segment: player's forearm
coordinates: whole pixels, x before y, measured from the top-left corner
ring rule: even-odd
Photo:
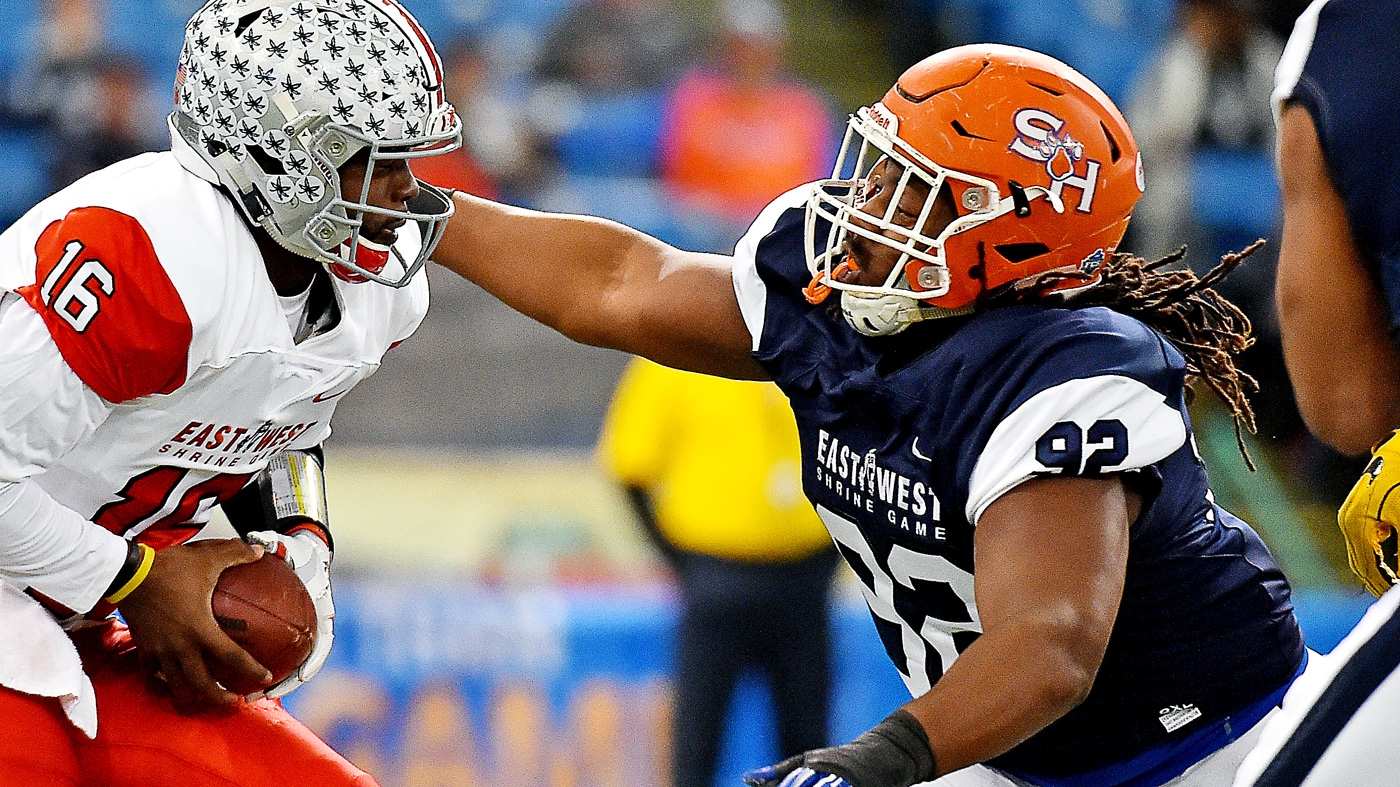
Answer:
[[[101,528],[60,504],[32,481],[0,482],[0,576],[18,585],[30,587],[74,610],[85,611],[97,604],[127,560],[128,546],[126,540]]]
[[[965,651],[932,690],[904,706],[924,725],[941,775],[994,758],[1022,742],[1075,708],[1088,695],[1103,655],[1102,648],[1087,646],[1070,614],[1060,621],[1027,621],[1008,625],[981,637]]]
[[[664,244],[615,222],[591,217],[544,213],[501,204],[459,193],[455,198],[457,209],[433,260],[482,287],[508,305],[580,342],[615,347],[616,325],[626,315],[607,316],[623,298],[618,294],[634,281],[659,278],[664,259]]]
[[[1323,294],[1281,279],[1277,290],[1285,361],[1303,419],[1319,438],[1346,454],[1362,454],[1400,424],[1400,355],[1383,327],[1389,322],[1376,297],[1352,297],[1350,303],[1325,298]]]
[[[1400,424],[1400,401],[1395,381],[1400,379],[1400,364],[1396,363],[1392,353],[1377,353],[1369,359],[1349,353],[1326,364],[1313,363],[1300,358],[1309,353],[1295,342],[1285,342],[1285,358],[1295,389],[1300,411],[1309,429],[1320,439],[1342,453],[1357,456],[1366,452]],[[1373,379],[1377,369],[1389,372],[1385,382]]]
[[[1279,158],[1284,214],[1284,227],[1277,274],[1277,300],[1285,360],[1301,412],[1309,427],[1323,440],[1349,455],[1363,453],[1400,424],[1400,354],[1387,331],[1391,322],[1373,271],[1363,256],[1348,223],[1345,203],[1332,180],[1310,115],[1301,105],[1291,104],[1283,110],[1279,141]]]

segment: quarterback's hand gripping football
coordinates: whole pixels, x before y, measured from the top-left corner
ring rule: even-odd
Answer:
[[[1374,448],[1372,458],[1365,471],[1349,493],[1338,514],[1338,522],[1344,536],[1351,568],[1371,592],[1380,597],[1399,580],[1400,563],[1397,559],[1397,529],[1400,525],[1400,494],[1394,494],[1400,487],[1400,430]]]
[[[742,780],[751,787],[905,787],[934,779],[936,763],[923,727],[913,715],[900,708],[875,727],[845,745],[809,751],[776,764],[745,773]]]
[[[312,651],[305,662],[288,677],[261,692],[247,696],[249,700],[265,697],[276,699],[286,695],[311,679],[322,667],[332,647],[334,611],[329,571],[331,556],[329,546],[318,536],[307,529],[283,535],[273,531],[258,531],[247,534],[246,539],[249,543],[261,545],[265,550],[286,560],[307,589],[315,608],[317,619],[317,630]]]
[[[155,554],[140,584],[115,602],[128,626],[139,654],[161,675],[178,704],[191,707],[203,704],[224,704],[236,700],[238,695],[223,688],[211,674],[211,670],[231,681],[264,685],[272,683],[273,675],[224,633],[215,621],[210,600],[217,583],[225,568],[258,560],[264,552],[237,539],[216,539],[171,546]]]

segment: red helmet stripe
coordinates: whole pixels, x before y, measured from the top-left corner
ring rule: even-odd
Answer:
[[[428,37],[417,22],[407,10],[397,3],[387,0],[384,5],[397,12],[407,24],[420,41],[422,48],[433,67],[436,81],[435,87],[439,95],[439,99],[442,100],[443,71],[434,48]]]

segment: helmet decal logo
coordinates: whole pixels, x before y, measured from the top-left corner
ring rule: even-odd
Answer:
[[[1106,255],[1104,249],[1100,248],[1095,250],[1084,258],[1080,263],[1079,268],[1081,272],[1092,275],[1098,272],[1104,262]]]
[[[1048,112],[1037,108],[1023,108],[1016,112],[1013,119],[1018,135],[1008,149],[1030,160],[1044,163],[1046,172],[1050,179],[1049,190],[1058,201],[1065,186],[1078,188],[1082,193],[1076,210],[1085,213],[1091,212],[1100,166],[1099,162],[1085,158],[1084,145],[1072,137],[1063,120]],[[1077,174],[1077,163],[1086,161],[1084,175]]]
[[[869,107],[868,112],[871,121],[877,126],[888,132],[892,136],[898,136],[899,121],[898,117],[891,112],[881,103],[877,102]]]

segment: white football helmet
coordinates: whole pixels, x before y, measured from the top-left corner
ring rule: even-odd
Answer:
[[[427,261],[454,210],[445,192],[419,181],[420,193],[405,212],[366,205],[376,161],[442,154],[461,145],[461,123],[443,93],[442,67],[433,46],[416,21],[396,0],[210,0],[189,20],[177,73],[171,126],[214,171],[248,218],[291,252],[324,262],[333,273],[352,281],[370,280],[394,287],[404,286]],[[416,259],[406,261],[399,252],[361,238],[361,219],[368,213],[419,222],[424,240]],[[366,148],[369,157],[363,186],[359,195],[343,194],[338,168]]]

